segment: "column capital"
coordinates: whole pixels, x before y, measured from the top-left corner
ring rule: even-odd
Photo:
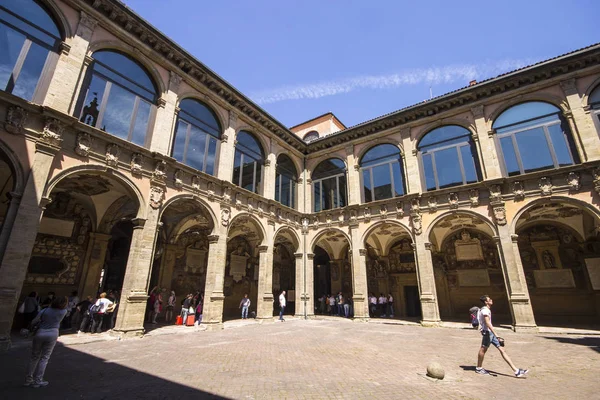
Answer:
[[[145,226],[146,220],[147,219],[139,218],[132,218],[131,221],[133,225],[133,229],[141,229]]]
[[[307,256],[308,260],[313,260],[315,256],[315,254],[313,253],[307,253]]]
[[[426,250],[431,251],[432,249],[432,243],[430,242],[424,242],[424,246]]]
[[[266,253],[268,251],[269,247],[270,246],[265,245],[262,245],[258,246],[259,253]]]
[[[367,255],[367,250],[365,249],[359,249],[359,255],[364,257],[365,256]]]
[[[511,234],[510,236],[511,240],[513,243],[517,243],[518,241],[518,239],[519,235],[515,234]]]
[[[209,244],[213,244],[217,243],[220,237],[220,236],[216,234],[212,234],[207,236]]]
[[[303,257],[303,253],[294,253],[294,257],[297,259],[301,259]]]

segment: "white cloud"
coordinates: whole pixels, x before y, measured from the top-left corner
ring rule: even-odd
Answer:
[[[460,87],[465,86],[473,79],[482,80],[531,64],[532,60],[501,60],[480,64],[467,64],[409,70],[387,75],[367,75],[344,79],[286,86],[256,92],[250,95],[258,104],[268,104],[287,100],[312,99],[347,93],[360,89],[391,89],[407,85],[428,84],[433,85],[460,82]]]

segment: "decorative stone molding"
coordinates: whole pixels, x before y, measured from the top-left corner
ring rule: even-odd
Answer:
[[[353,165],[355,171],[359,171],[360,169],[360,165],[357,163]]]
[[[410,212],[413,213],[419,213],[420,211],[420,200],[419,198],[415,198],[411,200]]]
[[[382,204],[380,207],[380,215],[381,219],[386,219],[387,217],[388,212],[387,207],[385,204]]]
[[[494,218],[497,224],[500,225],[506,225],[507,221],[506,216],[506,210],[504,206],[504,205],[500,206],[497,206],[493,207],[493,212]]]
[[[311,185],[313,181],[312,180],[311,178],[307,178],[306,181],[307,185]]]
[[[227,134],[223,134],[222,133],[221,138],[222,143],[226,143],[228,142],[228,138],[229,138]]]
[[[496,133],[496,130],[494,129],[492,129],[487,132],[488,134],[488,138],[492,138]]]
[[[314,216],[313,219],[313,226],[316,230],[318,227],[320,222],[318,216]]]
[[[53,146],[60,147],[62,140],[62,135],[65,128],[62,122],[56,119],[52,118],[47,118],[42,132],[39,137],[40,141]]]
[[[152,185],[150,191],[150,199],[149,203],[150,205],[153,209],[157,209],[161,207],[163,203],[163,201],[165,197],[165,192],[164,187],[160,186]]]
[[[226,227],[229,226],[231,215],[231,210],[228,208],[226,207],[221,209],[221,222],[222,226]]]
[[[512,191],[515,197],[515,200],[523,200],[525,196],[525,191],[522,182],[518,181],[516,181],[512,183]]]
[[[92,144],[92,137],[87,133],[78,133],[76,140],[76,145],[74,150],[77,155],[84,157],[88,157]]]
[[[271,164],[271,160],[267,158],[267,159],[264,160],[264,165],[265,167],[269,167]]]
[[[331,226],[332,220],[332,214],[328,213],[326,215],[326,224],[329,228]]]
[[[497,184],[493,184],[495,185],[490,185],[489,190],[490,194],[489,198],[491,203],[501,203],[502,201],[502,197],[501,186]]]
[[[543,196],[551,195],[552,193],[552,182],[550,177],[543,177],[539,179],[538,184]]]
[[[430,242],[425,242],[424,245],[425,250],[430,251],[432,250],[432,243]]]
[[[438,204],[437,199],[435,196],[432,196],[427,199],[429,211],[431,213],[436,212],[438,208]]]
[[[260,254],[261,253],[266,253],[268,251],[269,247],[268,245],[261,245],[257,247]]]
[[[167,100],[161,97],[157,99],[156,103],[158,108],[164,108],[166,106],[167,102]]]
[[[365,249],[359,249],[359,255],[363,257],[367,256],[367,250]]]
[[[517,243],[518,241],[518,239],[519,235],[517,234],[512,234],[510,235],[512,243]]]
[[[106,164],[110,167],[116,168],[118,166],[118,162],[120,154],[120,148],[115,144],[110,144],[108,145],[107,146],[105,156]]]
[[[357,211],[353,209],[351,210],[350,211],[350,224],[357,224],[358,222]]]
[[[215,244],[217,243],[219,239],[219,235],[213,234],[209,235],[207,237],[209,244]]]
[[[22,108],[17,106],[10,106],[7,111],[6,120],[4,126],[7,131],[13,134],[20,134],[26,122],[27,122],[28,112]]]
[[[302,226],[301,231],[303,235],[306,235],[308,233],[309,227],[309,219],[307,218],[303,218],[302,221]]]
[[[567,177],[566,181],[569,186],[569,190],[572,191],[578,191],[581,187],[580,175],[578,173],[574,172],[570,172]]]
[[[484,116],[484,105],[479,105],[471,108],[471,112],[474,118],[476,119],[483,118]]]
[[[404,208],[403,210],[404,205],[403,202],[400,202],[396,203],[396,216],[399,220],[400,219],[404,217]]]
[[[366,207],[364,210],[363,214],[365,221],[366,222],[370,222],[371,216],[371,211],[369,207]]]
[[[198,175],[194,175],[193,177],[192,175],[192,187],[197,190],[200,188],[200,178]],[[207,185],[207,191],[209,196],[214,196],[215,192],[215,186],[213,182],[208,182]]]
[[[472,207],[475,207],[479,205],[479,190],[477,189],[471,189],[469,192],[469,199]]]
[[[223,198],[225,202],[230,203],[231,203],[231,188],[227,186],[226,185],[223,189]]]
[[[459,204],[458,205],[459,199],[458,194],[453,192],[448,195],[448,201],[451,209],[454,209],[458,208]]]
[[[164,160],[160,160],[156,162],[154,170],[152,174],[152,180],[158,182],[165,184],[167,176],[166,170],[167,172],[167,164]]]
[[[133,153],[132,156],[130,164],[130,169],[132,174],[136,175],[140,175],[142,173],[143,167],[143,155],[139,153]]]
[[[411,216],[411,222],[413,227],[413,231],[415,235],[420,235],[422,232],[422,218],[420,213],[413,213]]]
[[[182,77],[176,73],[170,70],[169,75],[169,90],[174,91],[172,92],[178,93],[180,85],[182,81]]]
[[[176,169],[173,176],[174,182],[174,186],[177,188],[182,188],[183,186],[183,182],[184,172],[180,169]]]

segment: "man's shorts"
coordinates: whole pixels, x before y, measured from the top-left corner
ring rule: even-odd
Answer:
[[[491,342],[496,348],[500,348],[500,344],[496,336],[490,331],[482,331],[482,336],[483,334],[482,341],[482,347],[489,347]]]

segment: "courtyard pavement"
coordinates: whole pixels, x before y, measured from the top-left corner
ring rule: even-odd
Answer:
[[[412,324],[385,323],[381,320],[364,323],[334,318],[307,320],[289,318],[284,322],[231,321],[225,324],[225,330],[217,331],[172,326],[156,329],[140,339],[108,340],[108,335],[65,335],[60,338],[46,372],[49,387],[36,389],[21,387],[31,345],[27,342],[19,342],[9,352],[0,355],[0,399],[11,399],[333,399],[558,399],[597,398],[600,387],[600,336],[589,334],[518,334],[506,329],[498,329],[506,340],[506,349],[517,366],[531,369],[526,378],[516,379],[495,348],[490,350],[483,365],[494,374],[482,377],[473,371],[481,338],[476,330],[453,327],[426,328]],[[441,382],[425,377],[427,365],[434,360],[445,368],[446,376]]]

